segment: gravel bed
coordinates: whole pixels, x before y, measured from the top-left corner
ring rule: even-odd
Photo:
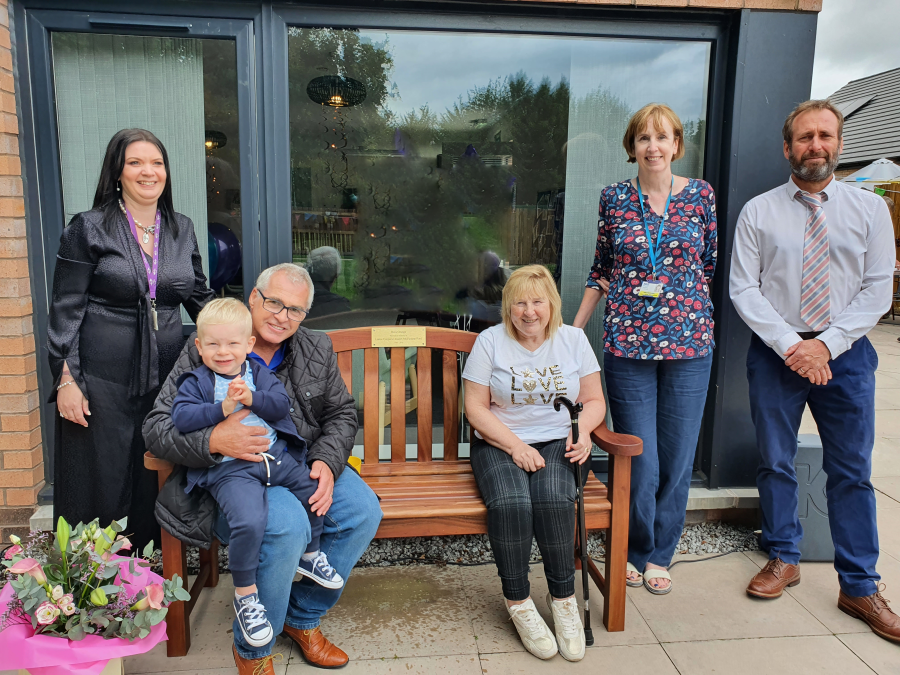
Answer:
[[[356,567],[386,567],[396,565],[434,564],[451,564],[474,565],[494,562],[487,535],[461,536],[373,540]],[[714,554],[758,549],[758,541],[752,529],[748,527],[718,522],[708,522],[686,526],[676,549],[676,554]],[[589,533],[589,554],[596,559],[605,556],[605,532]],[[198,548],[187,548],[187,562],[189,573],[196,573],[198,566]],[[228,570],[228,546],[219,546],[219,569],[222,574]],[[535,541],[531,553],[531,563],[542,559]],[[161,573],[161,566],[157,562],[153,570]],[[157,553],[155,557],[157,561],[162,557]]]
[[[750,551],[759,549],[758,538],[751,527],[720,522],[707,522],[686,526],[676,549],[676,554],[712,554],[739,551]]]

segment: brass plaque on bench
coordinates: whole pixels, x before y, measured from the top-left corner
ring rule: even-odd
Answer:
[[[372,327],[372,347],[426,347],[426,327],[422,326],[390,326],[386,327]]]

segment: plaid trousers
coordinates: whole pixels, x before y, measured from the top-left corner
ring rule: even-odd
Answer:
[[[574,595],[575,477],[574,465],[565,457],[566,439],[530,444],[541,453],[546,467],[530,474],[516,465],[510,455],[482,440],[474,441],[471,450],[471,461],[476,481],[488,511],[488,535],[502,584],[504,598],[515,601],[526,600],[530,595],[529,562],[533,539],[537,539],[550,592],[554,598],[566,598]],[[582,479],[586,481],[590,465],[583,465]]]

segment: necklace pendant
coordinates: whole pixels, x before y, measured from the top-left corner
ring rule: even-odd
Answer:
[[[149,234],[146,232],[144,232],[143,239],[143,243],[149,243]]]

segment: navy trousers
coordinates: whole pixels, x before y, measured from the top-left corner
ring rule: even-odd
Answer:
[[[628,560],[640,571],[649,563],[668,568],[683,530],[693,465],[708,387],[713,356],[674,360],[643,360],[618,357],[604,352],[604,363],[609,404],[615,432],[638,436],[643,442],[643,453],[632,458],[631,500],[629,520]]]
[[[875,593],[880,578],[875,569],[879,551],[874,490],[870,481],[871,461],[875,435],[874,420],[875,373],[878,363],[876,352],[866,337],[857,340],[850,349],[829,363],[834,378],[825,385],[814,385],[790,369],[779,355],[754,335],[748,353],[747,362],[751,408],[761,459],[757,477],[762,515],[762,545],[771,559],[779,558],[792,565],[800,562],[799,543],[803,535],[798,516],[798,485],[794,464],[801,418],[807,403],[818,426],[824,451],[823,466],[827,476],[826,491],[830,527],[835,549],[835,565],[841,588],[849,596],[862,597]]]
[[[309,518],[311,534],[307,552],[318,551],[325,518],[310,511],[309,500],[319,484],[310,477],[305,452],[299,457],[278,448],[280,441],[269,451],[277,460],[269,460],[270,475],[267,481],[266,464],[239,460],[224,462],[206,471],[195,484],[207,490],[213,495],[231,530],[229,542],[229,566],[235,587],[254,586],[260,559],[260,551],[268,517],[267,484],[284,487],[291,491],[304,507]]]

